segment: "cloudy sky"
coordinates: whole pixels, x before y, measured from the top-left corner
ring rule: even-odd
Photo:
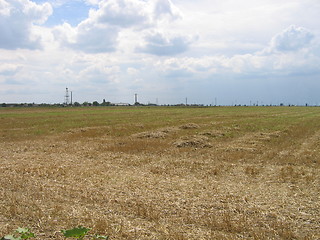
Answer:
[[[187,97],[189,103],[213,104],[216,102],[221,105],[258,103],[263,104],[320,104],[320,0],[314,0],[184,0],[0,0],[0,103],[9,102],[63,103],[66,86],[73,92],[73,100],[81,103],[87,101],[134,102],[134,94],[137,93],[139,102],[166,104],[184,103]]]

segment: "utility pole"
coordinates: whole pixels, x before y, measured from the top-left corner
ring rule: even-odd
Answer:
[[[137,99],[138,94],[135,94],[135,104],[139,103],[138,102],[138,97]]]
[[[69,102],[69,93],[68,88],[66,88],[65,97],[65,105],[68,106]]]

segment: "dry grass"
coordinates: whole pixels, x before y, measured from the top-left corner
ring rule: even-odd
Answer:
[[[63,239],[59,230],[80,225],[92,228],[94,232],[110,234],[111,239],[320,239],[320,168],[320,125],[319,120],[320,112],[319,108],[206,108],[197,109],[179,108],[93,108],[89,109],[68,109],[0,110],[0,160],[0,189],[1,201],[0,236],[8,233],[19,226],[32,228],[38,235],[38,239]]]

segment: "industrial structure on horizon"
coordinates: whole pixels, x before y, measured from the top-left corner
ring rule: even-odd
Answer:
[[[71,105],[73,104],[72,97],[72,91],[70,91],[70,96],[69,93],[68,87],[66,87],[66,90],[64,98],[64,105],[66,106]],[[70,101],[70,97],[71,95],[71,99]]]

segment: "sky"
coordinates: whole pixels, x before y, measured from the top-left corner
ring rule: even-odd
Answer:
[[[66,87],[73,93],[73,100],[80,103],[106,100],[115,103],[134,103],[134,95],[138,93],[138,101],[142,103],[175,104],[183,103],[194,104],[217,105],[252,104],[267,105],[271,104],[320,105],[320,0],[314,0],[192,0],[0,0],[0,103],[63,103]]]

